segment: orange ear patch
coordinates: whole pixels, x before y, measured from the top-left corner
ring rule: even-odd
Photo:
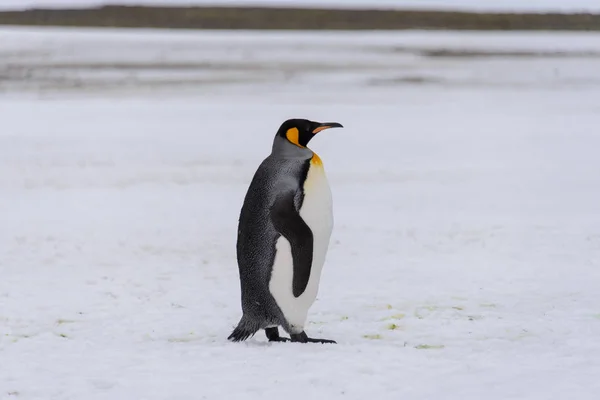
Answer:
[[[287,139],[292,143],[300,147],[305,147],[299,144],[299,130],[296,128],[291,128],[287,130],[286,135]]]

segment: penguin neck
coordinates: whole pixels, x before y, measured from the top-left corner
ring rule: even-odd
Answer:
[[[314,154],[312,150],[307,147],[300,147],[290,142],[286,139],[280,136],[276,136],[273,142],[272,150],[272,154],[276,157],[290,159],[302,159],[304,160],[312,158]]]

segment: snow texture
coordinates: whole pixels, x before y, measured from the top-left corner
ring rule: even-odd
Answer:
[[[309,7],[361,8],[398,9],[423,9],[480,11],[523,12],[600,12],[600,2],[596,0],[443,0],[172,0],[33,0],[0,0],[0,8],[11,9],[24,9],[30,7],[45,7],[50,8],[99,6],[108,4],[149,5],[167,6],[222,5],[260,6]]]
[[[0,29],[0,364],[0,399],[124,399],[377,399],[596,400],[600,391],[600,136],[600,36],[596,34],[403,32],[393,33],[262,33],[15,29]],[[309,313],[308,335],[337,340],[337,345],[267,343],[263,333],[241,344],[225,341],[241,315],[235,249],[237,220],[243,196],[255,169],[268,152],[278,124],[290,116],[341,122],[344,128],[324,132],[311,143],[324,162],[333,193],[335,224],[317,301]]]

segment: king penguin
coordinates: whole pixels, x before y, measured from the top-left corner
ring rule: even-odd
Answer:
[[[271,154],[261,163],[254,175],[247,192],[240,213],[236,248],[241,290],[242,318],[228,338],[232,341],[244,341],[263,328],[268,340],[274,342],[337,343],[333,340],[309,338],[304,330],[308,312],[316,298],[320,279],[333,227],[332,198],[331,192],[321,158],[306,146],[316,134],[328,128],[343,127],[338,122],[320,123],[304,119],[289,119],[281,125],[274,138]],[[278,329],[280,325],[291,337],[280,337]]]

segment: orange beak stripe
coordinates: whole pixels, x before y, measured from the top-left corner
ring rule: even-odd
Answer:
[[[314,131],[313,129],[313,134],[319,133],[320,132],[326,129],[331,128],[331,126],[321,126],[317,127]]]

